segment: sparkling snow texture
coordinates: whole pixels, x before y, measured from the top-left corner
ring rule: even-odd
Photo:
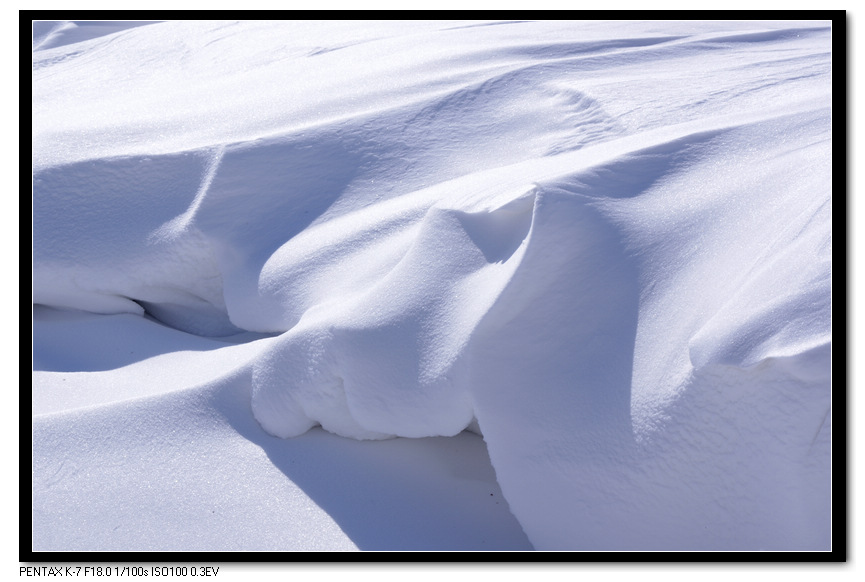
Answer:
[[[538,550],[825,550],[830,548],[831,156],[831,32],[827,23],[721,22],[381,22],[164,22],[128,28],[39,22],[33,55],[34,271],[34,542],[37,547],[97,549],[114,538],[99,533],[105,514],[69,533],[55,527],[68,517],[63,507],[99,493],[100,482],[118,483],[118,458],[107,468],[92,460],[114,455],[103,439],[155,438],[155,413],[188,438],[186,454],[143,442],[126,444],[125,454],[145,456],[155,472],[209,455],[214,466],[195,465],[203,478],[262,493],[292,486],[292,471],[276,471],[288,450],[257,435],[253,418],[271,435],[296,438],[314,427],[355,439],[484,435],[497,484],[530,543]],[[200,510],[165,479],[155,479],[146,493],[128,493],[128,507],[149,506],[156,495]],[[268,443],[257,473],[227,466],[210,449],[229,442],[227,459],[250,459],[250,442]],[[315,541],[282,540],[257,532],[260,547],[320,549]],[[258,506],[278,523],[297,519],[298,505]],[[198,539],[179,523],[178,550],[225,541]],[[362,537],[346,519],[336,549],[353,549]],[[379,441],[339,460],[346,467],[390,444]],[[78,463],[94,471],[87,481],[62,479]],[[303,461],[340,473],[332,457],[309,455]],[[237,511],[232,519],[252,524],[263,518]],[[146,528],[172,517],[141,516]],[[519,547],[516,536],[492,548]]]

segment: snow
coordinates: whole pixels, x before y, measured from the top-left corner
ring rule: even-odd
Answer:
[[[831,28],[829,22],[482,22],[478,21],[252,22],[175,21],[152,23],[33,23],[33,550],[831,550]]]

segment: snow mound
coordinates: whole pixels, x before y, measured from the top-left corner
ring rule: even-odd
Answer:
[[[481,23],[449,22],[379,23],[165,22],[97,36],[59,38],[71,25],[34,30],[34,268],[36,413],[45,415],[82,407],[145,403],[185,390],[239,384],[257,422],[271,435],[294,438],[316,427],[354,439],[454,436],[467,429],[483,434],[500,488],[534,548],[546,550],[828,550],[831,351],[831,63],[827,23]],[[150,336],[139,343],[176,342],[156,364],[125,356],[65,359],[75,337],[92,338],[106,332]],[[74,390],[57,389],[54,374],[122,369],[127,389],[108,390],[116,374],[80,378]],[[48,307],[102,315],[62,316]],[[136,379],[157,378],[149,389]]]

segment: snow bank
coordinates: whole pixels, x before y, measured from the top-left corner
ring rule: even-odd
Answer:
[[[35,413],[168,396],[184,387],[243,383],[255,419],[273,436],[295,437],[318,425],[338,435],[362,439],[453,436],[468,428],[483,434],[501,490],[535,549],[729,549],[828,550],[831,330],[831,148],[829,28],[826,23],[703,23],[447,22],[377,23],[165,22],[63,44],[55,27],[34,48],[34,209]],[[66,392],[55,385],[72,335],[49,336],[76,317],[80,338],[99,337],[108,328],[133,335],[146,321],[148,334],[187,332],[175,350],[156,363],[108,356],[77,367],[123,371],[125,389],[111,390],[88,378]],[[60,315],[46,307],[86,311],[101,317]],[[159,378],[146,389],[134,378]],[[151,317],[174,330],[154,330]]]

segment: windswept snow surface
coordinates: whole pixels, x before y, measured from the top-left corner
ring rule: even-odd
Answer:
[[[828,22],[183,22],[150,23],[34,23],[33,64],[34,257],[33,547],[37,550],[273,549],[829,550],[831,411],[831,30]]]

